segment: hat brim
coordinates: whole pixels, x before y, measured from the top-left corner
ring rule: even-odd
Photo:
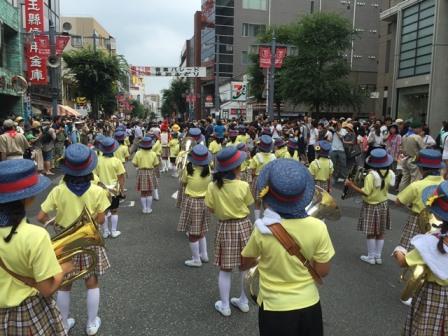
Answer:
[[[188,161],[192,163],[194,165],[201,166],[205,166],[209,164],[211,162],[212,158],[212,154],[209,152],[206,160],[198,161],[200,160],[195,160],[191,155],[190,153],[188,156]]]
[[[445,168],[445,164],[442,162],[439,163],[441,164],[434,165],[421,163],[416,161],[412,162],[417,165],[420,168],[437,169],[441,169]]]
[[[61,163],[60,168],[62,172],[66,175],[76,176],[77,177],[81,176],[85,176],[89,174],[96,168],[98,161],[98,156],[91,149],[91,154],[93,157],[92,162],[85,169],[79,170],[74,170],[68,167],[63,163]]]
[[[220,165],[219,161],[217,161],[216,167],[216,171],[219,172],[225,172],[233,170],[240,166],[247,158],[247,153],[242,151],[240,151],[241,154],[239,159],[235,162],[228,166],[224,167]]]
[[[370,156],[365,161],[368,166],[374,168],[387,168],[391,166],[393,162],[393,160],[392,156],[388,154],[387,157],[387,161],[383,163],[371,163],[369,162]]]
[[[46,189],[52,184],[51,180],[47,177],[40,175],[38,177],[38,183],[33,186],[16,192],[8,193],[4,193],[0,194],[0,204],[2,204],[16,201],[29,198],[39,194]]]
[[[441,207],[436,204],[431,205],[433,206],[427,207],[427,209],[439,218],[445,221],[448,221],[448,213],[441,208]],[[432,196],[433,196],[435,192],[438,187],[438,185],[434,185],[425,188],[422,193],[422,200],[425,205],[426,205],[427,200]]]
[[[99,145],[99,150],[104,154],[111,154],[115,152],[119,147],[119,143],[114,139],[114,146],[112,150],[107,150],[107,152],[102,144]]]
[[[266,148],[262,146],[259,143],[258,148],[261,152],[268,153],[272,151],[274,146],[274,144],[269,145],[269,148]]]
[[[304,210],[311,202],[314,196],[315,188],[315,183],[313,178],[307,169],[305,177],[304,175],[305,189],[302,198],[298,201],[294,203],[281,202],[277,200],[272,196],[268,193],[263,199],[273,210],[282,214],[294,213],[298,211]],[[257,180],[257,193],[261,190],[268,185],[269,175],[269,169],[263,169],[260,173]]]
[[[139,148],[148,149],[152,149],[153,148],[153,144],[149,145],[151,146],[147,146],[140,144],[139,143]]]

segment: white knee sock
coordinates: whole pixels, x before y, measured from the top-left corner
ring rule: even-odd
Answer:
[[[94,324],[97,316],[98,316],[99,305],[100,301],[100,291],[99,287],[94,289],[88,289],[87,292],[87,305],[88,325]]]
[[[244,286],[245,281],[244,280],[247,273],[247,271],[242,271],[241,274],[241,294],[239,298],[240,303],[246,304],[248,303],[248,299],[245,291]]]
[[[207,246],[206,237],[204,237],[199,240],[199,246],[200,256],[203,258],[209,259],[208,258]]]
[[[376,244],[375,255],[376,258],[381,258],[382,252],[384,245],[384,239],[378,239],[380,240],[376,240]]]
[[[261,219],[260,218],[261,214],[261,210],[254,210],[255,220]]]
[[[151,210],[152,208],[153,198],[152,196],[148,196],[147,198],[146,196],[146,206],[148,210]]]
[[[113,232],[117,231],[118,223],[118,215],[111,215],[111,226],[112,232]]]
[[[56,300],[57,306],[61,314],[62,318],[63,325],[65,329],[68,329],[67,319],[69,315],[70,309],[70,298],[71,292],[69,291],[58,291]]]
[[[220,295],[222,304],[222,308],[229,308],[229,300],[231,284],[231,272],[227,272],[221,271],[219,273],[219,277],[218,282]]]
[[[159,200],[159,194],[158,189],[154,189],[153,196],[154,200]]]
[[[376,246],[376,240],[374,239],[367,239],[367,247],[368,257],[371,258],[375,258]]]
[[[147,208],[147,200],[146,202],[147,197],[141,197],[141,201],[142,209],[145,211]]]
[[[190,246],[192,254],[192,257],[193,261],[200,261],[199,246],[199,242],[197,241],[195,242],[190,242]]]
[[[111,216],[110,212],[108,212],[105,217],[105,221],[102,227],[103,228],[103,232],[110,232],[109,227],[109,223]]]

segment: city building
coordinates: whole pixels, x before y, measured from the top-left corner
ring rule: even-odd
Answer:
[[[0,0],[0,119],[5,118],[11,115],[23,115],[23,104],[22,95],[13,84],[15,76],[23,76],[23,51],[19,15],[19,11],[17,1],[13,0]]]
[[[340,1],[326,0],[246,0],[239,1],[228,0],[202,0],[201,55],[201,65],[207,67],[209,76],[201,81],[201,102],[204,107],[204,98],[212,94],[215,98],[215,107],[218,103],[218,87],[223,83],[233,80],[242,80],[249,64],[249,48],[257,43],[256,36],[270,25],[278,25],[291,23],[305,15],[317,12],[331,12],[336,13],[348,19],[357,33],[350,49],[345,56],[351,67],[351,78],[365,93],[367,98],[361,112],[365,115],[374,113],[377,76],[378,35],[379,24],[378,20],[380,8],[378,0],[365,0],[361,1],[349,0]],[[305,107],[297,107],[295,112],[307,112]],[[354,111],[340,110],[346,114]]]
[[[144,107],[148,109],[149,113],[148,117],[150,118],[154,117],[155,120],[162,120],[161,111],[161,99],[159,94],[145,94],[144,97]]]
[[[396,1],[383,1],[383,10],[380,15],[381,23],[378,80],[379,97],[375,112],[379,116],[389,116],[406,120],[420,120],[427,123],[434,134],[439,131],[443,120],[447,120],[446,106],[448,106],[448,28],[448,3],[443,0],[410,0]]]

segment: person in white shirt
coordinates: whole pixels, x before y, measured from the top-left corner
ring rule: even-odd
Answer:
[[[343,182],[347,177],[347,160],[345,151],[343,143],[343,139],[347,132],[344,128],[342,128],[340,122],[334,122],[333,126],[334,130],[332,141],[332,147],[330,156],[334,166],[334,172],[333,176],[337,182]]]
[[[309,138],[307,154],[308,158],[308,162],[310,162],[314,161],[315,157],[315,146],[317,142],[319,139],[319,135],[318,124],[316,120],[312,120],[310,125],[309,132]]]
[[[435,148],[436,146],[436,142],[432,136],[430,135],[430,131],[428,127],[423,127],[421,132],[420,135],[421,136],[423,140],[424,148]]]

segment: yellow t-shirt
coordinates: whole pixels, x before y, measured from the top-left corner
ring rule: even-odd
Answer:
[[[247,144],[249,139],[249,135],[246,134],[242,135],[241,134],[237,136],[236,141],[236,142],[241,143]]]
[[[210,174],[206,177],[202,177],[200,176],[202,172],[203,167],[199,166],[194,166],[194,172],[192,176],[188,174],[187,169],[183,169],[182,177],[181,179],[182,183],[186,185],[185,194],[189,196],[194,198],[205,197],[207,190],[208,186],[212,179]]]
[[[140,149],[135,155],[132,161],[133,164],[140,169],[152,169],[157,166],[159,165],[159,160],[156,153],[152,150],[144,150]]]
[[[309,170],[314,179],[318,181],[328,181],[328,180],[332,175],[334,171],[333,163],[330,159],[322,157],[318,158],[320,159],[314,159],[316,160],[312,161],[309,167]]]
[[[422,258],[422,257],[418,251],[418,250],[414,249],[406,254],[406,262],[408,266],[425,265],[427,265],[426,264]],[[427,277],[427,281],[436,283],[442,286],[448,286],[448,280],[442,280],[433,274],[429,268],[428,276]]]
[[[118,183],[118,176],[125,174],[125,169],[121,161],[115,157],[108,157],[102,156],[98,158],[98,162],[97,166],[94,171],[94,172],[98,177],[103,184],[107,186],[116,186]]]
[[[130,137],[126,137],[124,141],[124,144],[128,147],[132,146],[131,145],[129,138]]]
[[[437,176],[429,175],[423,179],[416,181],[412,183],[403,190],[397,195],[397,199],[403,204],[407,206],[411,206],[411,210],[415,213],[418,214],[426,208],[422,201],[422,195],[423,191],[426,187],[438,185],[444,181],[441,176]]]
[[[90,187],[82,196],[79,197],[69,190],[65,183],[63,183],[55,187],[49,194],[41,206],[41,210],[47,214],[56,211],[56,223],[63,228],[70,226],[81,214],[85,206],[94,218],[100,213],[104,212],[109,208],[111,204],[108,198],[108,192],[104,189],[92,183]]]
[[[11,271],[23,276],[32,278],[39,282],[46,280],[62,272],[62,270],[57,260],[47,231],[41,227],[27,223],[25,219],[23,219],[9,243],[6,243],[2,238],[8,235],[11,229],[10,227],[0,228],[0,256],[6,267]],[[18,306],[27,298],[38,294],[38,290],[28,286],[16,279],[0,268],[0,308],[9,308]]]
[[[260,274],[258,304],[263,304],[265,310],[272,311],[290,311],[309,307],[319,302],[319,293],[315,282],[307,269],[295,256],[291,256],[273,235],[263,235],[258,229],[254,229],[248,243],[242,252],[242,256],[251,258],[260,257],[258,267]],[[329,262],[335,253],[326,225],[319,219],[311,217],[300,219],[283,219],[282,224],[285,229],[297,242],[301,248],[301,252],[308,260],[323,263]]]
[[[250,165],[250,159],[248,159],[244,161],[241,165],[241,172],[245,172],[249,167]]]
[[[215,140],[213,140],[209,145],[208,149],[212,154],[216,154],[222,149],[222,145],[220,144]]]
[[[128,146],[124,145],[120,145],[120,146],[114,154],[114,156],[120,160],[123,164],[126,162],[130,155],[129,151]]]
[[[258,176],[263,167],[270,162],[276,159],[275,155],[271,153],[267,153],[262,152],[258,153],[251,159],[250,168],[254,170],[255,171],[255,175]]]
[[[170,157],[175,158],[179,154],[180,148],[180,144],[178,139],[172,139],[169,141]]]
[[[205,199],[205,203],[207,207],[213,210],[216,217],[221,220],[241,219],[247,217],[250,213],[249,206],[254,203],[254,200],[251,193],[250,188],[248,183],[240,180],[224,180],[224,185],[220,190],[215,182],[209,183]]]
[[[230,146],[236,147],[239,143],[237,141],[233,142],[230,142],[230,141],[226,143],[226,147],[232,147]]]
[[[158,139],[153,146],[152,150],[158,155],[156,156],[161,156],[162,152],[162,146],[160,141]]]
[[[290,153],[289,152],[288,150],[285,154],[284,158],[287,159],[292,159],[298,161],[300,161],[300,157],[299,156],[298,151],[294,151],[294,153],[292,157]]]
[[[392,177],[390,173],[385,179],[385,186],[383,189],[375,187],[374,174],[370,171],[366,177],[364,182],[364,186],[361,190],[368,196],[363,196],[364,203],[373,204],[378,204],[384,202],[388,199],[388,191]],[[380,170],[383,175],[386,173],[386,170]]]
[[[276,150],[275,153],[276,158],[286,158],[286,153],[287,155],[288,151],[286,147],[282,147],[282,148]]]

